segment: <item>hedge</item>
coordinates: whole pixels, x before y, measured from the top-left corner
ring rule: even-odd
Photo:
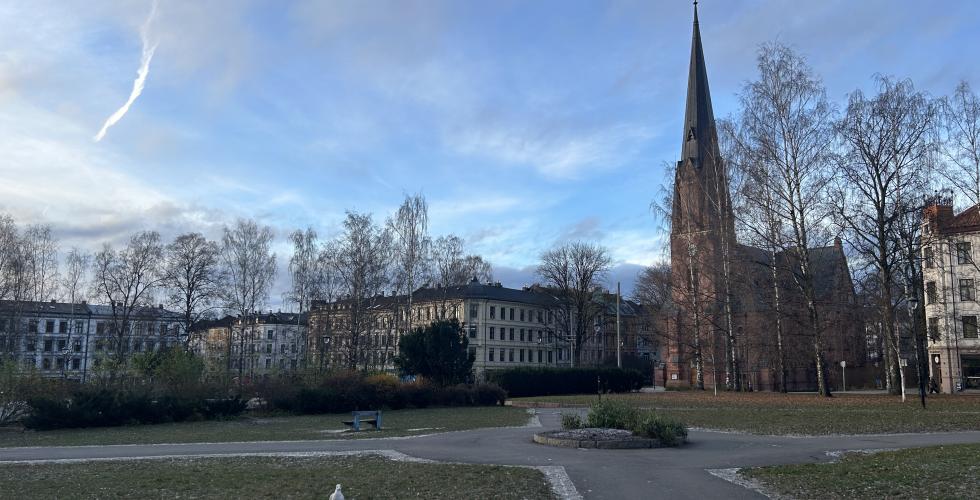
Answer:
[[[341,413],[357,410],[400,409],[409,407],[424,408],[431,406],[481,406],[502,405],[506,396],[502,389],[493,384],[459,385],[443,387],[424,382],[403,382],[389,375],[367,375],[356,372],[342,372],[329,375],[315,384],[299,379],[286,378],[268,381],[257,387],[258,396],[266,401],[268,408],[302,414]]]
[[[245,402],[239,398],[211,399],[189,397],[178,395],[163,395],[151,396],[148,392],[129,389],[101,389],[82,387],[71,392],[67,398],[44,396],[32,398],[27,401],[30,410],[23,422],[25,427],[37,430],[47,430],[63,428],[98,427],[138,424],[151,424],[230,417],[240,415],[245,409]]]
[[[537,367],[519,367],[511,369],[488,371],[487,376],[489,381],[498,385],[506,391],[509,397],[517,397],[590,393],[627,392],[639,390],[643,383],[643,374],[637,370],[613,368],[559,368]]]

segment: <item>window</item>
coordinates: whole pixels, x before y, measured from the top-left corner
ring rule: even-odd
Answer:
[[[33,319],[28,321],[28,332],[31,333],[38,333],[39,321],[35,319]]]
[[[34,352],[36,349],[36,344],[34,340],[29,340],[27,341],[26,350],[29,352]]]
[[[279,368],[281,369],[285,369],[285,359],[280,359],[279,362]]]
[[[510,349],[509,351],[509,355],[508,360],[511,362],[515,361],[514,360],[514,349]]]
[[[520,349],[519,352],[519,361],[524,363],[525,351],[524,349]]]
[[[495,327],[489,327],[489,339],[493,340],[495,335]]]
[[[266,346],[266,353],[272,353],[273,351],[273,344],[271,343],[267,343]]]
[[[268,330],[267,333],[267,339],[269,340],[273,340],[274,338],[274,330]]]
[[[500,349],[499,351],[500,361],[502,362],[506,361],[505,352],[507,352],[503,349]]]
[[[295,354],[297,351],[297,344],[292,342],[290,351]]]
[[[962,316],[963,336],[964,339],[974,339],[978,338],[978,325],[976,316]]]
[[[525,321],[525,309],[521,308],[523,309],[520,309],[520,313],[519,318],[520,316],[520,321]]]
[[[491,319],[495,319],[496,306],[490,306],[489,309],[489,318]]]
[[[477,335],[477,328],[475,324],[470,324],[469,326],[468,324],[469,337],[473,339],[475,339]]]
[[[53,320],[47,320],[45,323],[45,333],[54,333],[55,329],[55,321]]]
[[[521,328],[519,334],[519,338],[521,342],[525,341],[525,329]]]
[[[553,311],[548,311],[548,322],[550,325],[553,321]]]
[[[537,313],[537,319],[538,323],[543,323],[543,315],[542,311],[538,310]]]
[[[494,361],[494,355],[495,351],[493,349],[489,349],[488,352],[488,361]]]
[[[548,363],[552,363],[553,361],[553,351],[548,350]]]
[[[61,333],[67,333],[68,326],[68,322],[64,320],[60,321],[58,326],[59,326],[58,332]]]
[[[470,305],[470,319],[471,321],[477,319],[478,315],[478,308],[479,310],[478,304],[475,303]]]
[[[47,358],[43,358],[45,359],[42,359],[42,369],[43,369],[47,370],[51,368],[51,360]]]
[[[928,319],[928,336],[933,342],[937,342],[941,340],[939,329],[939,317],[933,317]]]
[[[537,352],[537,359],[538,363],[543,363],[543,350],[540,350],[540,348]]]
[[[82,342],[79,340],[75,340],[74,344],[73,345],[73,351],[76,352],[81,352],[82,350]]]
[[[266,358],[265,361],[265,368],[267,369],[271,368],[272,359],[270,358]]]
[[[923,252],[924,264],[927,269],[932,269],[935,265],[935,259],[934,252],[932,248],[927,246],[923,248]]]
[[[78,333],[82,333],[84,330],[84,321],[79,320],[75,322],[74,332]]]
[[[935,282],[926,282],[926,300],[927,304],[933,304],[937,302],[937,291]]]
[[[97,326],[96,331],[97,335],[101,335],[105,334],[106,328],[106,323],[104,322],[97,322]]]
[[[281,344],[280,347],[280,354],[286,354],[286,346],[285,344]]]
[[[56,365],[57,369],[62,370],[65,366],[65,362],[64,358],[58,357],[60,358],[56,358]]]
[[[971,251],[971,243],[967,242],[958,242],[956,245],[957,258],[958,264],[967,264],[972,262]]]
[[[509,339],[510,341],[514,341],[515,339],[515,330],[514,328],[510,328],[509,333]]]
[[[81,358],[73,358],[72,360],[71,367],[74,371],[80,369],[81,362]]]
[[[514,320],[515,314],[515,308],[511,307],[509,311],[509,318],[512,322]]]
[[[58,349],[59,351],[63,351],[65,350],[67,345],[67,341],[64,339],[59,339],[57,345],[58,345]]]
[[[974,301],[976,300],[974,283],[974,279],[959,279],[959,286],[960,300],[965,301]]]
[[[51,352],[53,348],[53,342],[51,339],[47,339],[45,340],[44,341],[44,349],[43,347],[44,352]]]

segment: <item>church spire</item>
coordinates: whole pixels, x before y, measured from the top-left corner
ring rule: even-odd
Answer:
[[[717,155],[717,139],[715,129],[706,69],[698,22],[697,2],[694,2],[694,17],[692,43],[687,94],[682,153],[682,162],[692,157],[698,167],[703,166],[704,162]]]

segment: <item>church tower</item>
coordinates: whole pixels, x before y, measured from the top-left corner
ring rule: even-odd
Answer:
[[[720,154],[698,21],[697,6],[695,1],[692,43],[680,162],[676,166],[671,221],[671,266],[672,294],[677,314],[669,326],[669,338],[666,347],[666,385],[683,386],[698,386],[696,365],[699,351],[702,365],[711,357],[709,342],[718,328],[724,292],[722,268],[724,251],[734,249],[735,237],[726,170]]]

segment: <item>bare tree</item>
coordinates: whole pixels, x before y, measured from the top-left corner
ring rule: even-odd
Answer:
[[[343,355],[347,369],[356,369],[360,363],[365,366],[370,362],[366,352],[369,345],[369,336],[383,312],[380,302],[386,288],[390,284],[389,261],[391,254],[391,234],[374,223],[370,214],[348,212],[344,225],[344,232],[332,243],[330,263],[338,280],[343,298],[343,318],[336,331],[340,337],[335,339],[333,344]]]
[[[0,217],[0,300],[14,299],[19,300],[23,299],[25,288],[24,261],[19,232],[13,218],[3,213]]]
[[[45,301],[52,298],[58,283],[58,244],[49,225],[31,225],[26,228],[21,239],[22,253],[29,286],[29,300],[40,301]]]
[[[124,249],[115,251],[107,242],[94,258],[94,295],[102,297],[110,306],[112,318],[109,332],[112,337],[110,346],[115,358],[109,368],[110,379],[114,377],[118,369],[122,367],[134,316],[139,307],[148,306],[152,303],[152,293],[162,283],[164,276],[162,267],[163,249],[158,232],[146,231],[135,234]]]
[[[475,278],[480,281],[491,281],[493,274],[492,266],[478,255],[466,255],[464,249],[464,240],[456,235],[440,236],[435,242],[432,253],[433,257],[435,277],[441,285],[448,287],[453,286],[463,285]]]
[[[943,125],[940,129],[942,133],[942,151],[946,167],[939,169],[939,173],[967,199],[970,206],[980,204],[980,101],[967,82],[961,81],[951,97],[943,100],[941,104],[941,114]]]
[[[825,396],[830,395],[826,374],[822,324],[818,309],[811,247],[826,244],[828,239],[829,205],[827,201],[832,147],[834,142],[833,126],[834,110],[827,99],[824,87],[803,58],[784,45],[768,44],[761,47],[758,54],[759,79],[746,84],[740,96],[741,112],[737,126],[741,130],[728,135],[734,139],[736,164],[744,173],[748,186],[743,191],[759,218],[747,221],[751,231],[773,253],[771,267],[773,279],[777,284],[776,251],[784,253],[793,280],[803,297],[807,313],[806,328],[811,338],[819,393]],[[781,325],[777,324],[781,359],[782,353]],[[781,383],[785,388],[785,375],[781,375]],[[773,289],[778,293],[778,283]]]
[[[276,257],[271,248],[274,235],[272,227],[259,225],[255,220],[238,219],[232,227],[224,227],[220,254],[223,270],[227,280],[224,289],[224,299],[226,308],[238,314],[237,363],[240,384],[244,383],[245,361],[249,359],[249,369],[253,368],[255,363],[254,352],[254,329],[248,328],[249,322],[268,298],[269,292],[276,275]],[[233,359],[232,345],[233,339],[229,337],[228,348],[229,369],[235,368],[231,365]]]
[[[412,310],[413,294],[416,287],[425,280],[429,273],[429,265],[431,246],[431,240],[428,234],[428,214],[426,200],[422,194],[416,194],[405,198],[394,217],[389,219],[388,226],[393,238],[393,251],[397,263],[394,276],[396,288],[407,295],[408,311]],[[413,316],[409,312],[407,328],[411,332]]]
[[[81,309],[78,303],[84,298],[87,285],[86,279],[91,261],[91,256],[74,246],[66,256],[64,264],[64,273],[61,278],[61,286],[63,299],[67,301],[71,306],[66,343],[70,347],[62,353],[64,359],[62,363],[62,376],[65,376],[65,369],[69,364],[71,356],[73,343],[72,336],[83,333],[76,330],[75,314]]]
[[[898,378],[905,376],[899,369],[901,355],[898,329],[895,324],[896,295],[904,264],[900,248],[899,226],[908,206],[906,198],[922,192],[927,181],[924,170],[934,149],[930,134],[937,116],[937,105],[923,93],[916,91],[910,80],[897,81],[887,77],[878,76],[878,95],[868,98],[859,90],[851,94],[845,116],[837,126],[844,148],[837,171],[839,184],[834,198],[837,203],[835,212],[841,227],[846,230],[852,246],[874,268],[878,281],[878,305],[884,326],[886,381],[889,392],[899,393]]]
[[[599,245],[582,242],[574,242],[560,245],[543,253],[537,272],[549,286],[553,288],[562,304],[558,316],[565,338],[572,346],[572,360],[576,363],[580,362],[581,349],[595,334],[595,324],[602,311],[602,305],[593,297],[609,269],[611,260],[606,249]]]
[[[183,320],[183,332],[185,336],[185,342],[189,342],[193,324],[217,308],[222,290],[223,276],[220,264],[220,250],[217,243],[209,240],[199,233],[188,233],[177,236],[164,250],[165,280],[164,284],[167,289],[167,301],[169,306],[180,312]]]

